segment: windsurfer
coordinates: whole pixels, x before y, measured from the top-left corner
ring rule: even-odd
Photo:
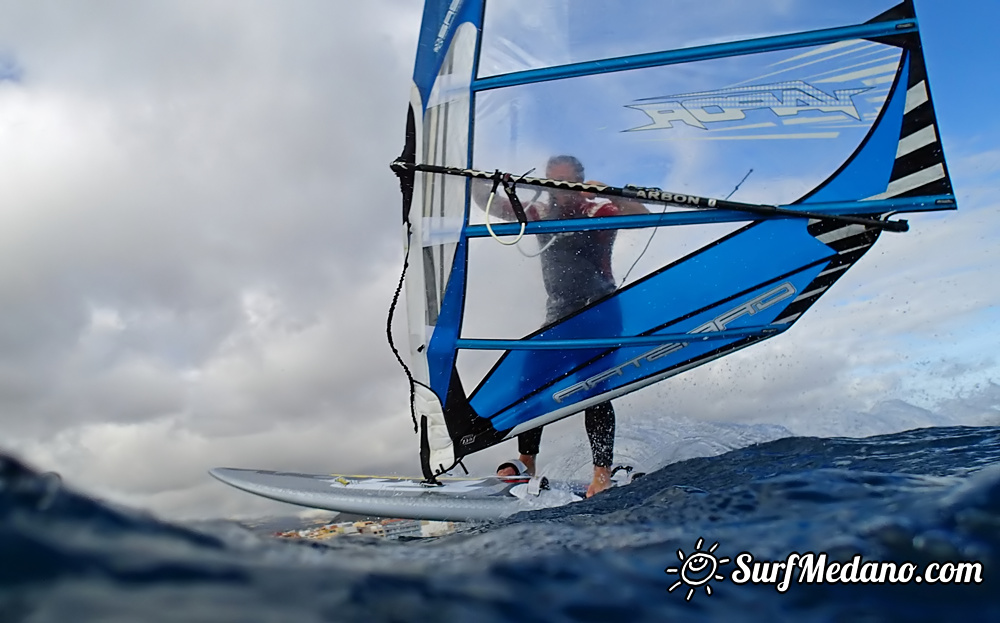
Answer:
[[[545,325],[551,324],[615,290],[616,286],[611,267],[612,250],[616,235],[615,230],[539,234],[542,274],[547,296]],[[639,202],[618,198],[611,200],[588,193],[552,189],[549,202],[534,202],[525,207],[525,214],[529,220],[541,220],[598,217],[648,213],[647,208]],[[593,479],[587,491],[589,497],[610,487],[615,429],[615,413],[610,401],[589,407],[585,411],[585,424],[593,460]],[[584,182],[584,166],[575,156],[559,155],[549,159],[546,169],[546,178],[574,182]],[[534,474],[540,445],[542,426],[518,435],[519,459],[528,474]],[[512,220],[516,217],[510,202],[497,193],[489,209],[501,218]],[[473,185],[473,196],[479,207],[485,207],[490,196],[485,185]],[[505,476],[515,475],[516,467],[507,462],[498,469],[498,475]],[[616,318],[604,318],[620,325],[620,313]]]

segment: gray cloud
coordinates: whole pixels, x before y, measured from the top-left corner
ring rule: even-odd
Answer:
[[[388,1],[344,6],[313,2],[144,4],[112,2],[83,5],[1,3],[0,43],[24,71],[19,82],[0,82],[0,163],[4,167],[0,243],[0,392],[6,448],[16,449],[45,468],[64,470],[69,480],[113,496],[160,496],[205,482],[204,469],[218,462],[254,464],[273,461],[277,447],[320,470],[320,458],[348,467],[392,465],[395,448],[360,448],[356,435],[391,439],[412,447],[407,425],[405,382],[383,341],[385,313],[400,266],[398,185],[386,166],[400,148],[420,8],[410,3]],[[191,508],[175,496],[161,508]],[[371,433],[399,420],[405,425]],[[314,444],[300,439],[310,429]]]

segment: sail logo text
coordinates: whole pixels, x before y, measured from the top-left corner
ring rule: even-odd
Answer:
[[[658,188],[642,187],[628,185],[624,188],[634,194],[625,195],[628,196],[633,196],[637,198],[654,200],[683,205],[701,206],[703,202],[707,206],[713,208],[717,206],[717,199],[703,199],[696,196],[671,193]]]
[[[707,130],[706,124],[744,120],[748,110],[768,109],[778,117],[791,117],[806,111],[818,111],[826,113],[839,112],[860,121],[861,117],[852,98],[870,88],[838,89],[831,95],[802,81],[790,81],[773,84],[730,88],[713,91],[697,92],[660,97],[627,106],[645,113],[652,120],[649,124],[633,128],[626,131],[669,129],[676,123]]]
[[[446,13],[438,32],[433,48],[435,53],[439,53],[443,46],[454,19],[458,12],[460,6],[463,0],[453,0]]]
[[[745,316],[752,316],[795,295],[797,291],[791,283],[785,282],[771,290],[733,308],[687,333],[694,335],[725,330],[729,324]],[[663,344],[623,364],[614,367],[557,392],[552,395],[555,402],[561,403],[574,394],[589,391],[604,381],[617,376],[623,376],[629,367],[640,369],[645,365],[687,347],[690,342]]]

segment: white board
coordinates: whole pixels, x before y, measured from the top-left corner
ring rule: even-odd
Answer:
[[[441,477],[439,486],[423,484],[422,478],[331,474],[323,475],[234,468],[216,468],[209,471],[212,476],[226,484],[259,496],[312,508],[384,517],[453,521],[486,520],[502,518],[522,511],[559,506],[582,499],[586,486],[582,483],[550,483],[548,489],[539,488],[540,481],[532,481],[525,477]]]

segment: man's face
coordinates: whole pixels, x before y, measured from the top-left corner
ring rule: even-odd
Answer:
[[[550,179],[573,182],[581,182],[577,175],[575,167],[569,163],[559,163],[548,166],[546,170],[546,177]],[[579,193],[572,191],[554,189],[550,189],[550,194],[554,200],[558,201],[563,204],[572,202],[579,197]]]
[[[546,177],[551,179],[574,182],[582,182],[577,176],[575,168],[571,163],[557,163],[546,168]]]

